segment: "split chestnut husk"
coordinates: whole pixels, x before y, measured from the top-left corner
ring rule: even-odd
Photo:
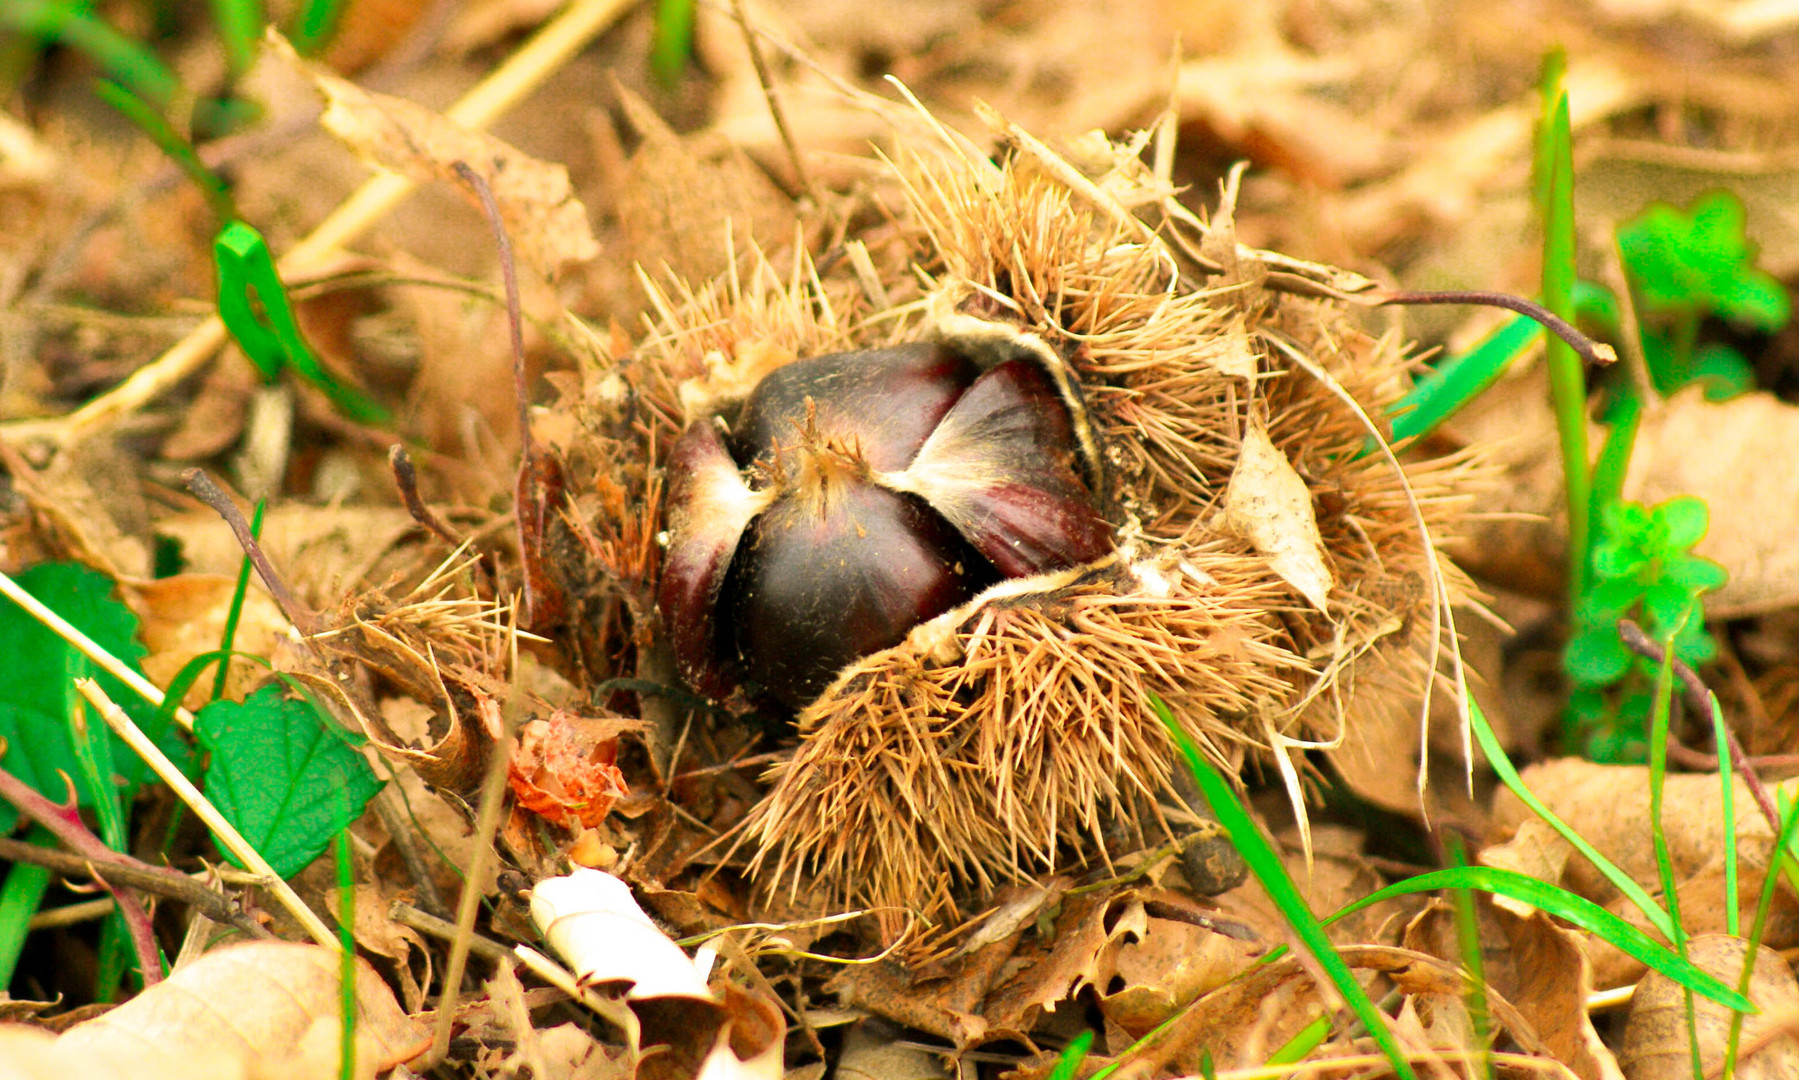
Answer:
[[[1112,549],[1111,530],[1076,471],[1073,412],[1084,406],[1058,397],[1051,376],[1029,355],[1008,359],[983,372],[971,357],[940,345],[920,344],[816,357],[779,368],[756,385],[727,438],[704,416],[684,432],[670,456],[669,549],[658,597],[681,673],[694,687],[719,698],[744,680],[795,710],[814,699],[845,665],[903,641],[912,628],[964,603],[997,581],[1089,563]]]
[[[1067,161],[1027,142],[1001,164],[920,138],[901,139],[894,179],[904,211],[861,239],[866,257],[816,265],[804,250],[776,259],[755,250],[719,282],[651,287],[656,320],[628,352],[603,350],[585,402],[606,490],[667,491],[661,566],[642,546],[600,536],[601,570],[626,598],[654,593],[661,637],[639,644],[639,678],[665,655],[680,678],[728,712],[778,701],[793,710],[798,746],[764,775],[765,792],[737,832],[764,905],[878,906],[891,936],[912,916],[979,906],[998,883],[1087,864],[1123,833],[1148,846],[1178,828],[1171,739],[1145,703],[1157,694],[1218,765],[1274,764],[1298,802],[1304,749],[1322,749],[1349,772],[1372,741],[1410,730],[1466,582],[1435,548],[1452,536],[1470,463],[1364,454],[1369,421],[1405,389],[1407,360],[1396,336],[1370,337],[1343,304],[1271,291],[1269,281],[1307,278],[1324,294],[1343,285],[1336,272],[1237,247],[1226,207],[1208,224],[1181,208],[1126,145],[1085,145]]]

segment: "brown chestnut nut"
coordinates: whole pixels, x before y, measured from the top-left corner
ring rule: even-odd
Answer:
[[[902,641],[912,627],[965,602],[996,581],[1090,562],[1112,550],[1112,532],[1077,470],[1074,408],[1039,362],[1021,355],[986,369],[953,348],[923,344],[824,356],[789,363],[766,376],[751,393],[728,437],[710,417],[695,423],[679,438],[669,458],[668,547],[658,599],[682,675],[698,690],[716,698],[747,682],[795,710],[815,698],[846,664]]]

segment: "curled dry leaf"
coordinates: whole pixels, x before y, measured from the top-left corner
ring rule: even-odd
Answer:
[[[559,709],[547,719],[533,719],[522,725],[510,764],[509,781],[519,806],[558,824],[571,828],[597,826],[616,802],[630,794],[625,778],[616,765],[619,733],[643,727],[640,722],[614,716],[590,717]]]
[[[1256,550],[1267,557],[1273,570],[1299,592],[1320,612],[1327,611],[1326,600],[1333,583],[1309,490],[1284,453],[1274,446],[1261,420],[1251,420],[1244,433],[1240,456],[1225,493],[1222,527],[1249,540]]]
[[[1692,995],[1661,973],[1650,973],[1636,988],[1620,1045],[1619,1062],[1631,1080],[1674,1080],[1695,1075],[1691,1047],[1697,1044],[1701,1069],[1707,1077],[1720,1074],[1733,1013],[1721,1004]],[[1793,1022],[1799,1014],[1799,984],[1781,954],[1765,946],[1758,946],[1748,995],[1761,1011],[1744,1019],[1735,1076],[1742,1080],[1773,1080],[1799,1075],[1799,1037],[1793,1033]],[[1737,984],[1749,945],[1743,939],[1721,935],[1701,935],[1688,940],[1686,954],[1695,965],[1732,985]]]
[[[278,53],[307,73],[328,102],[320,123],[370,164],[423,181],[439,180],[463,187],[452,167],[462,161],[485,179],[492,190],[505,225],[524,258],[546,279],[554,279],[570,266],[591,260],[600,253],[584,206],[574,195],[565,166],[536,160],[492,136],[469,131],[433,111],[403,99],[366,91],[318,66],[300,60],[282,38],[272,36]]]
[[[1585,1004],[1595,985],[1581,934],[1565,928],[1540,911],[1519,915],[1499,906],[1490,894],[1475,893],[1475,911],[1482,945],[1483,971],[1493,1015],[1522,1050],[1561,1062],[1580,1080],[1616,1080],[1621,1075],[1611,1051],[1603,1044]],[[1460,966],[1463,960],[1454,910],[1441,901],[1435,901],[1405,928],[1404,946],[1429,954],[1446,963]]]
[[[675,996],[715,1002],[704,975],[687,955],[655,925],[633,898],[629,886],[616,876],[583,867],[568,875],[538,882],[532,891],[531,917],[551,947],[586,982],[630,982],[627,1001]]]
[[[213,951],[120,1007],[71,1028],[52,1043],[7,1034],[0,1038],[0,1058],[27,1071],[6,1074],[35,1080],[112,1074],[158,1080],[233,1080],[274,1075],[301,1080],[330,1080],[339,1076],[340,987],[338,954],[320,946],[271,941],[244,944]],[[356,960],[358,1078],[370,1078],[425,1051],[431,1033],[402,1012],[384,981],[366,961]],[[271,1063],[280,1063],[278,1074],[267,1071]]]

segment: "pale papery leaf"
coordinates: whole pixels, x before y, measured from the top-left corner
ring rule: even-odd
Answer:
[[[613,875],[579,867],[573,874],[539,881],[532,891],[531,916],[551,947],[586,982],[629,981],[626,1000],[666,997],[682,997],[715,1002],[703,972],[640,908],[626,883]]]
[[[318,946],[283,942],[255,942],[214,950],[118,1008],[77,1025],[49,1043],[7,1029],[0,1037],[0,1060],[23,1062],[24,1077],[124,1075],[154,1080],[228,1080],[265,1075],[265,1065],[281,1062],[281,1076],[298,1080],[331,1080],[339,1075],[340,959],[335,952]],[[430,1032],[404,1014],[385,983],[366,961],[356,960],[358,1077],[371,1077],[423,1052],[429,1046]]]
[[[497,138],[469,130],[414,102],[365,90],[330,73],[326,68],[298,59],[282,39],[275,37],[275,51],[309,75],[328,104],[319,123],[371,164],[422,181],[442,181],[463,186],[452,166],[462,161],[488,182],[508,231],[524,259],[546,279],[554,279],[566,269],[594,258],[600,253],[584,205],[574,196],[566,166],[538,161]]]
[[[1240,456],[1226,491],[1222,527],[1249,540],[1258,552],[1267,557],[1273,570],[1321,612],[1327,611],[1327,596],[1335,581],[1325,560],[1323,543],[1309,490],[1286,456],[1273,444],[1261,422],[1252,420],[1244,433]]]

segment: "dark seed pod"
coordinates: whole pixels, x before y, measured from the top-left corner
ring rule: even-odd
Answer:
[[[967,601],[999,579],[1064,568],[1097,559],[1112,549],[1112,532],[1077,471],[1074,408],[1035,359],[1017,356],[982,372],[974,359],[940,345],[911,345],[800,360],[767,375],[745,402],[732,435],[723,439],[709,418],[688,428],[670,456],[669,545],[659,597],[681,672],[697,690],[716,697],[747,681],[792,708],[804,707],[849,662],[901,642],[911,628]]]

